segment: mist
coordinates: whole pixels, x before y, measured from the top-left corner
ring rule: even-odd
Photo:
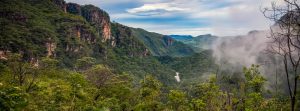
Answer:
[[[216,65],[218,63],[221,74],[231,76],[235,73],[239,73],[242,74],[243,67],[249,67],[253,64],[260,65],[260,69],[259,69],[261,73],[267,80],[266,88],[269,90],[275,90],[275,85],[281,84],[286,81],[284,79],[278,80],[278,78],[285,78],[281,62],[279,57],[267,51],[268,45],[271,41],[270,36],[270,31],[251,31],[246,35],[242,36],[228,37],[219,37],[213,44],[212,51],[213,49],[213,56],[215,59]],[[276,76],[274,76],[277,75],[277,79]]]
[[[268,36],[268,32],[266,31],[252,31],[248,33],[249,34],[244,36],[230,37],[226,37],[220,38],[216,41],[213,44],[213,48],[212,46],[213,51],[213,55],[216,60],[217,64],[222,64],[222,62],[226,61],[230,64],[236,66],[244,66],[248,67],[252,64],[257,64],[258,62],[258,55],[263,54],[266,48],[267,48]]]

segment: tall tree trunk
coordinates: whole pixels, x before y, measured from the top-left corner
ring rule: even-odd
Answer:
[[[292,97],[291,104],[291,111],[295,111],[295,97]]]

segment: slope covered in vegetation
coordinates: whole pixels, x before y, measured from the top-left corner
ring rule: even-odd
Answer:
[[[287,99],[270,93],[264,86],[266,80],[258,70],[259,66],[255,65],[244,69],[238,76],[217,76],[219,67],[215,64],[210,50],[195,53],[191,47],[168,36],[122,25],[111,21],[108,13],[101,9],[92,5],[86,5],[82,6],[74,3],[67,3],[62,0],[0,0],[0,7],[0,107],[0,111],[15,110],[78,110],[143,111],[161,111],[165,110],[184,111],[196,111],[203,110],[208,111],[231,110],[276,110],[289,109]],[[179,72],[181,81],[176,81],[174,72]]]

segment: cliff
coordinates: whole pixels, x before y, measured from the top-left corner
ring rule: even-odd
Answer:
[[[102,41],[105,42],[111,39],[111,33],[110,18],[108,14],[104,11],[99,8],[96,7],[92,5],[87,5],[82,7],[82,15],[87,21],[91,23],[91,25],[95,27],[99,32],[102,36]]]
[[[92,5],[87,5],[81,6],[75,3],[65,3],[65,1],[61,0],[53,0],[54,5],[55,4],[62,10],[66,13],[68,13],[81,16],[85,18],[89,23],[97,29],[97,33],[98,32],[100,37],[102,37],[102,42],[105,42],[111,39],[111,32],[110,19],[109,14],[99,8]]]

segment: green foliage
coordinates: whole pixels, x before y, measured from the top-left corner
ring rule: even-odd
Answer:
[[[27,96],[29,96],[25,93],[24,93],[20,87],[6,86],[7,85],[0,82],[0,109],[1,111],[10,110],[21,110],[27,106],[28,104]]]
[[[233,90],[225,90],[218,85],[217,78],[213,76],[205,82],[195,84],[197,85],[185,84],[189,87],[179,87],[176,89],[171,86],[167,88],[157,79],[149,74],[145,75],[138,83],[134,82],[137,78],[126,73],[118,73],[106,65],[101,64],[97,64],[80,71],[72,71],[57,67],[59,63],[56,59],[46,58],[42,59],[39,66],[27,71],[27,75],[23,84],[10,84],[13,83],[15,73],[12,71],[15,66],[10,64],[27,64],[27,62],[20,61],[20,55],[15,56],[2,63],[6,71],[1,73],[0,86],[0,103],[2,110],[118,110],[141,110],[145,111],[162,110],[174,110],[179,111],[196,110],[245,110],[249,111],[266,110],[275,110],[288,109],[287,99],[271,98],[266,98],[264,95],[265,91],[263,85],[265,81],[258,71],[258,66],[254,65],[249,68],[244,68],[245,77],[244,81],[240,81],[238,89],[235,87],[229,88]],[[78,60],[83,64],[88,63],[94,63],[92,58],[87,57]]]
[[[92,5],[82,6],[82,16],[64,12],[63,7],[55,3],[59,2],[63,3],[63,0],[0,0],[0,25],[3,27],[0,31],[0,52],[13,53],[6,55],[8,60],[0,60],[0,110],[23,110],[27,111],[54,110],[69,110],[73,111],[92,110],[127,111],[134,110],[141,111],[174,110],[180,111],[193,110],[197,111],[202,110],[214,111],[225,110],[271,110],[286,110],[288,105],[286,97],[270,97],[265,95],[264,85],[266,81],[260,73],[258,65],[253,65],[249,68],[244,68],[244,79],[241,73],[233,74],[234,77],[223,78],[220,82],[220,78],[214,77],[205,82],[203,78],[205,74],[215,72],[216,66],[213,60],[211,51],[202,51],[196,54],[190,47],[180,42],[174,41],[167,37],[160,34],[148,32],[142,29],[136,29],[124,26],[117,23],[110,23],[111,27],[113,39],[106,42],[101,42],[103,30],[100,22],[92,20],[90,13],[95,11],[100,13],[105,19],[109,19],[109,15],[102,10]],[[183,82],[177,83],[174,77],[176,72],[180,72]],[[164,57],[152,57],[154,56],[166,56]],[[74,67],[76,70],[69,70]]]
[[[262,92],[263,88],[263,86],[266,80],[264,78],[260,73],[259,70],[259,66],[257,65],[251,65],[251,67],[249,68],[244,68],[244,72],[246,81],[246,87],[250,87],[246,89],[248,89],[254,92]]]
[[[189,108],[188,106],[188,102],[187,97],[185,93],[179,90],[170,90],[169,94],[168,95],[168,104],[171,108],[172,109],[178,111],[183,111],[188,109]],[[201,107],[202,105],[201,103],[197,103],[197,102],[201,102],[199,101],[195,101],[196,103],[195,103],[196,107]]]
[[[194,53],[193,49],[186,45],[180,42],[174,40],[173,39],[171,44],[170,45],[166,39],[165,41],[166,36],[157,33],[149,32],[145,31],[144,29],[136,28],[131,28],[132,34],[135,37],[143,43],[151,53],[152,55],[157,56],[166,56],[179,57],[186,56],[194,54]],[[172,38],[168,37],[166,38],[170,38],[170,39]]]
[[[198,82],[202,75],[208,74],[215,73],[217,69],[217,65],[213,63],[215,62],[214,61],[212,57],[212,52],[208,50],[197,53],[190,56],[182,57],[174,57],[166,56],[158,57],[158,59],[161,63],[162,64],[167,66],[172,69],[181,74],[181,78],[184,83],[186,79],[189,83],[192,81]]]
[[[59,61],[57,60],[45,57],[46,58],[42,58],[41,60],[40,67],[42,68],[46,68],[50,69],[57,68],[57,67],[59,63]]]
[[[206,104],[202,99],[192,99],[191,104],[191,109],[193,109],[195,111],[205,110]]]
[[[157,80],[153,77],[151,76],[147,76],[139,83],[141,83],[141,87],[139,91],[140,94],[139,95],[140,100],[136,107],[135,106],[135,110],[141,110],[148,111],[157,110],[161,110],[162,108],[162,104],[159,99],[159,98],[161,94],[161,90],[162,84]]]
[[[113,67],[115,72],[120,73],[125,72],[132,75],[136,78],[135,81],[136,83],[140,82],[137,80],[142,79],[143,79],[145,75],[149,75],[149,74],[155,77],[159,80],[164,84],[169,85],[175,85],[176,81],[174,77],[175,73],[176,72],[172,69],[162,64],[154,57],[148,56],[150,57],[137,57],[119,56],[115,56],[111,57],[108,57],[107,62],[103,62],[106,63],[111,67]]]
[[[90,67],[96,63],[96,59],[91,57],[85,57],[81,58],[77,60],[75,65],[77,70],[85,70]]]
[[[198,98],[194,100],[196,104],[192,105],[194,106],[198,106],[197,109],[202,108],[199,106],[204,106],[201,102],[202,100],[205,104],[205,107],[203,108],[206,110],[220,110],[220,107],[221,109],[224,102],[225,101],[219,98],[222,97],[223,93],[219,88],[218,84],[217,86],[216,83],[216,78],[212,76],[208,82],[209,83],[203,83],[196,86],[194,90],[195,97],[193,98]]]
[[[265,101],[263,97],[262,96],[263,88],[264,88],[263,86],[266,80],[263,77],[260,73],[259,70],[259,65],[251,65],[251,67],[249,68],[245,68],[243,69],[245,76],[245,93],[246,97],[245,104],[245,109],[246,111],[257,110],[262,110],[264,106],[263,107],[263,102]]]
[[[161,90],[162,84],[161,85],[160,81],[157,80],[153,77],[151,76],[147,76],[143,79],[145,80],[141,80],[141,91],[140,89],[141,98],[146,100],[148,99],[153,100],[157,99],[157,98],[161,93],[160,88]]]

